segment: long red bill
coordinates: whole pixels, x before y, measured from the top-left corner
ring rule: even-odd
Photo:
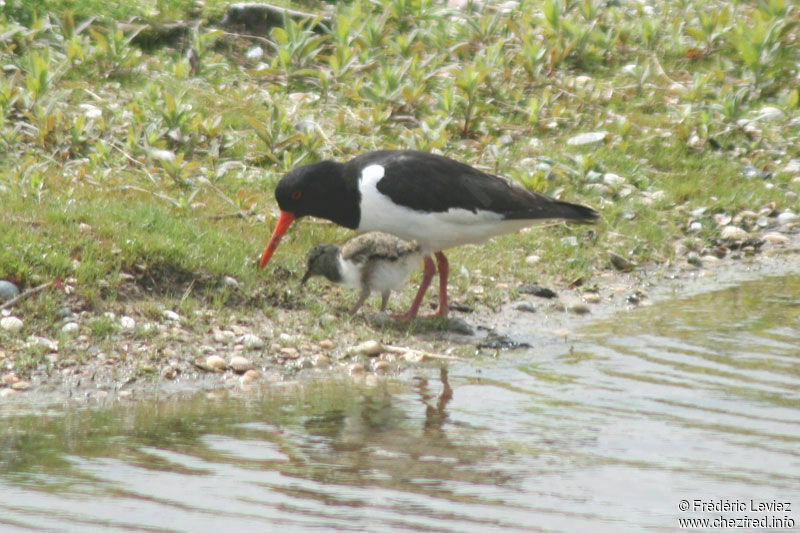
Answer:
[[[270,259],[278,245],[282,237],[290,225],[295,219],[295,214],[284,211],[281,211],[279,219],[267,246],[263,254],[259,263],[259,269],[263,269]]]

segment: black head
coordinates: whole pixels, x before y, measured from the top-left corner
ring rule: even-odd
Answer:
[[[356,229],[360,221],[359,198],[356,180],[347,180],[343,172],[343,165],[330,161],[322,161],[293,169],[277,183],[275,197],[281,210],[293,214],[297,218],[308,216],[323,218],[352,229]]]
[[[317,244],[308,253],[306,257],[306,271],[300,283],[305,284],[308,279],[314,276],[323,276],[331,281],[336,282],[341,281],[337,259],[338,247],[330,244]]]

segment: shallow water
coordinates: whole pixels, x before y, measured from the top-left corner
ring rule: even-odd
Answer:
[[[204,395],[177,400],[120,405],[108,410],[55,408],[34,414],[0,404],[0,531],[269,531],[279,527],[286,531],[682,531],[681,518],[770,519],[772,527],[747,526],[742,530],[800,530],[800,277],[777,277],[642,308],[594,324],[569,343],[558,343],[526,352],[505,352],[496,360],[421,369],[400,379],[369,387],[342,380],[312,382],[302,387],[272,386],[245,398],[210,398]],[[764,512],[751,509],[761,502],[773,508]],[[720,531],[711,524],[693,530]],[[689,503],[689,511],[680,510],[682,499]]]

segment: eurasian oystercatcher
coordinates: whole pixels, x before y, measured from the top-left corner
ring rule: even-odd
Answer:
[[[416,315],[436,269],[429,254],[433,253],[437,260],[440,284],[438,315],[446,316],[448,309],[447,288],[448,262],[442,251],[455,246],[480,242],[497,235],[514,232],[542,219],[558,218],[585,223],[596,221],[598,214],[591,208],[558,200],[529,191],[516,184],[445,157],[425,152],[402,150],[367,152],[345,163],[323,161],[302,166],[292,170],[280,180],[275,189],[275,196],[280,209],[280,217],[259,264],[262,269],[270,259],[287,229],[296,218],[311,216],[327,219],[337,224],[360,232],[383,231],[405,239],[417,241],[425,255],[422,282],[409,310],[401,318],[412,318]]]
[[[317,244],[309,252],[306,259],[306,271],[302,279],[301,284],[316,275],[323,276],[331,281],[360,291],[360,297],[350,310],[350,314],[355,314],[373,290],[380,292],[382,297],[380,311],[385,311],[391,291],[399,288],[411,272],[420,262],[424,255],[419,245],[414,241],[407,241],[390,234],[381,232],[369,232],[350,239],[340,247],[329,244]]]

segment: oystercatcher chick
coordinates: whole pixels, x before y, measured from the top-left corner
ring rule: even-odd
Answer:
[[[440,291],[437,315],[446,316],[448,309],[447,284],[449,265],[443,251],[458,245],[482,242],[496,235],[514,232],[543,219],[562,219],[584,223],[594,222],[598,216],[592,208],[562,201],[529,191],[516,184],[445,157],[425,152],[401,150],[388,150],[365,153],[345,163],[322,161],[295,168],[280,180],[275,189],[275,196],[281,211],[278,222],[259,264],[262,269],[270,259],[287,229],[296,218],[312,215],[360,232],[383,231],[405,239],[417,241],[425,255],[422,282],[409,310],[401,318],[415,317],[438,265]],[[429,254],[436,256],[436,267]]]
[[[391,291],[399,288],[423,258],[423,254],[418,243],[407,241],[383,232],[369,232],[350,239],[340,247],[329,244],[317,244],[307,253],[306,264],[306,271],[300,284],[305,284],[308,279],[314,276],[322,276],[335,283],[359,290],[360,296],[349,312],[354,315],[374,290],[381,293],[381,312],[385,311]]]

